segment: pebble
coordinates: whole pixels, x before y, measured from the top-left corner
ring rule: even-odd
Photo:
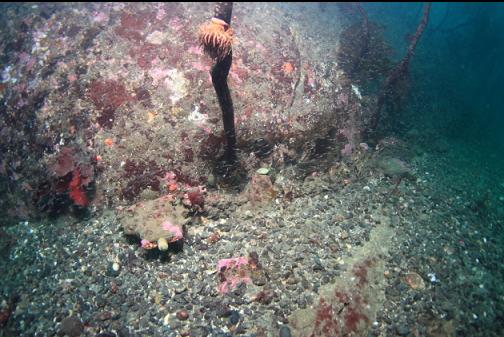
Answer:
[[[240,316],[238,312],[239,311],[233,310],[230,313],[228,320],[231,325],[235,325],[238,324],[239,320],[240,320]]]
[[[107,269],[107,275],[113,277],[117,277],[120,273],[121,267],[119,263],[115,262],[109,262]]]
[[[226,304],[221,303],[217,304],[217,305],[215,309],[216,313],[216,315],[219,317],[226,317],[230,316],[231,312],[231,311],[228,305]]]
[[[324,268],[320,259],[318,256],[313,257],[314,266],[312,267],[314,271],[320,271],[324,269]]]
[[[258,286],[264,286],[267,282],[267,277],[265,273],[262,269],[258,270],[254,270],[251,274],[252,283]]]
[[[168,243],[166,239],[167,238],[159,238],[157,242],[158,248],[161,251],[167,251],[168,249]]]
[[[286,281],[287,284],[292,285],[297,284],[298,280],[293,276],[290,276]]]
[[[290,328],[288,326],[284,325],[280,328],[279,333],[279,337],[291,337],[291,335]]]
[[[72,316],[65,318],[62,322],[60,327],[60,331],[64,336],[65,334],[71,337],[77,337],[81,335],[83,331],[84,327],[80,319],[74,316]]]
[[[98,318],[98,320],[102,321],[109,320],[111,319],[113,315],[112,314],[110,311],[104,311],[100,313],[97,318]]]
[[[397,333],[401,336],[407,336],[409,334],[410,330],[405,324],[400,324],[400,325],[396,327],[396,329]]]
[[[264,168],[260,168],[255,172],[261,175],[268,175],[270,171],[270,169],[268,168],[266,168],[262,167]]]
[[[184,284],[175,284],[175,293],[178,294],[184,293],[187,289],[187,286]]]
[[[209,174],[207,177],[207,186],[211,187],[215,187],[216,185],[216,179],[214,175],[213,174]]]
[[[116,334],[112,332],[103,332],[99,333],[96,337],[116,337]]]
[[[177,319],[184,321],[188,319],[189,318],[189,314],[187,310],[183,309],[181,310],[179,310],[176,314]]]

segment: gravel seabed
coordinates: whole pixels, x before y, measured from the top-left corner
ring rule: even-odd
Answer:
[[[335,281],[351,267],[346,261],[359,254],[374,231],[379,231],[387,217],[391,235],[379,243],[389,252],[377,255],[384,264],[383,282],[385,297],[363,336],[499,336],[503,310],[502,269],[502,236],[498,231],[503,222],[492,209],[478,209],[473,205],[479,187],[495,188],[494,193],[503,192],[493,168],[478,162],[478,154],[468,146],[459,145],[446,154],[426,153],[415,161],[414,169],[417,181],[402,181],[397,192],[388,198],[394,183],[377,172],[370,171],[365,178],[349,176],[350,182],[345,185],[325,172],[299,182],[298,193],[292,201],[273,200],[252,206],[235,196],[220,192],[222,197],[200,221],[187,225],[184,250],[160,256],[125,238],[113,210],[84,221],[64,217],[49,223],[24,222],[5,231],[17,239],[7,255],[1,259],[1,293],[4,309],[13,300],[11,316],[0,332],[1,336],[57,336],[66,317],[76,317],[82,324],[82,336],[227,336],[282,336],[297,335],[295,330],[289,328],[289,316],[297,310],[313,307],[317,302],[320,288]],[[247,255],[251,252],[258,252],[263,275],[250,284],[239,287],[225,295],[219,294],[216,264],[219,259]],[[409,272],[421,275],[423,286],[415,288],[405,280]],[[260,290],[268,291],[270,299],[254,300]],[[221,235],[219,240],[210,242],[206,239],[216,231]],[[119,265],[118,271],[111,266],[115,263]]]

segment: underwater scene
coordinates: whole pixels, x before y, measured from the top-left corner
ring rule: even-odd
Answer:
[[[0,337],[189,337],[396,337],[504,337],[504,3],[123,3],[107,3],[0,3]]]

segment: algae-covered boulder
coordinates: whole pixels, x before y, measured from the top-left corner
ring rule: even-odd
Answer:
[[[182,225],[188,220],[184,217],[185,209],[182,205],[174,205],[172,196],[164,196],[157,199],[141,202],[120,210],[118,215],[126,235],[138,236],[144,242],[158,242],[159,239],[164,239],[168,242],[173,242],[182,239]]]

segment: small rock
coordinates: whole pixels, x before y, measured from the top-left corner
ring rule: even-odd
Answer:
[[[189,318],[189,314],[187,310],[183,309],[181,310],[179,310],[176,314],[177,319],[184,321],[188,319]]]
[[[410,272],[406,274],[404,278],[406,283],[413,289],[417,290],[421,290],[425,289],[425,283],[422,277],[418,274],[414,272]]]
[[[120,274],[121,266],[119,263],[115,262],[109,262],[107,269],[107,275],[113,277],[115,277],[119,275]]]
[[[258,286],[262,286],[266,284],[267,282],[267,277],[263,269],[257,269],[250,272],[250,276],[252,280],[253,284],[257,285]]]
[[[101,312],[98,316],[98,319],[101,321],[110,320],[112,317],[112,313],[109,311],[105,311]]]
[[[213,174],[209,174],[207,177],[207,186],[211,187],[215,187],[216,185],[216,180],[214,175]]]
[[[231,313],[231,311],[228,305],[226,304],[221,303],[217,304],[217,305],[215,309],[216,311],[216,315],[219,317],[228,317]]]
[[[158,248],[161,251],[167,251],[168,249],[168,241],[164,238],[159,238],[157,242]]]
[[[287,284],[292,285],[297,284],[298,282],[298,281],[294,276],[290,276],[286,281]]]
[[[275,294],[273,290],[269,289],[267,290],[265,290],[261,291],[255,295],[254,301],[256,301],[262,304],[268,305],[269,304],[270,304],[275,296]]]
[[[82,322],[78,318],[74,316],[71,316],[64,319],[61,324],[60,331],[63,335],[67,335],[70,337],[77,337],[81,335],[83,331],[83,326]]]
[[[231,325],[235,325],[238,324],[239,320],[240,320],[240,316],[237,310],[232,310],[229,317],[229,322]]]
[[[313,266],[313,270],[315,271],[319,271],[324,269],[321,261],[319,257],[315,256],[313,259],[314,264]]]
[[[187,286],[185,284],[177,283],[174,286],[174,290],[176,294],[180,294],[186,291],[187,290]]]
[[[116,334],[112,332],[103,332],[99,333],[96,337],[116,337]]]
[[[401,336],[405,336],[409,334],[410,330],[406,325],[402,324],[396,327],[396,329],[397,333]]]
[[[290,328],[287,326],[285,325],[281,327],[279,333],[279,337],[291,337],[291,335]]]
[[[260,168],[255,172],[261,175],[268,175],[270,171],[270,169],[268,168],[266,168],[262,167],[264,168]]]
[[[7,308],[3,308],[5,309],[0,310],[0,328],[4,327],[9,319],[11,314],[10,310]]]

